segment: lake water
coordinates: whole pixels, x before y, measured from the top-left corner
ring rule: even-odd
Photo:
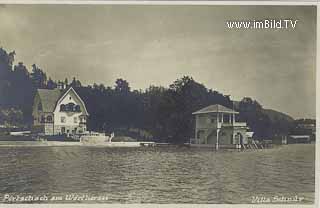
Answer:
[[[50,199],[46,203],[64,202],[125,203],[252,203],[252,197],[256,196],[263,197],[271,197],[278,196],[291,197],[295,196],[303,197],[301,203],[313,203],[314,199],[315,179],[315,144],[300,144],[298,145],[286,145],[271,149],[243,151],[220,151],[216,152],[209,149],[198,149],[183,147],[110,148],[88,147],[0,147],[0,200],[4,200],[6,194],[13,196],[45,196]],[[73,198],[76,202],[64,197],[72,193],[82,198]],[[90,197],[97,200],[91,201]]]

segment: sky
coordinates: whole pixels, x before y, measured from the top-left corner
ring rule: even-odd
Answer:
[[[96,83],[112,87],[117,78],[127,79],[132,89],[144,89],[151,85],[167,86],[177,79],[185,75],[190,76],[207,87],[228,95],[235,100],[240,100],[244,97],[250,97],[258,101],[263,107],[281,111],[295,118],[316,118],[316,6],[233,6],[213,5],[209,6],[173,5],[27,5],[0,5],[0,46],[9,51],[16,51],[16,63],[21,61],[30,69],[34,63],[44,70],[53,80],[63,80],[66,76],[70,81],[74,76],[85,85]],[[227,20],[265,20],[293,19],[298,21],[295,29],[229,29],[226,24]]]

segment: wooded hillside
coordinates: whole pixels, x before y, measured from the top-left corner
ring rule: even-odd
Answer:
[[[155,86],[151,85],[146,90],[132,90],[128,81],[120,78],[116,80],[114,86],[106,86],[102,84],[94,84],[87,86],[82,86],[81,81],[74,78],[70,82],[66,79],[62,81],[54,81],[50,78],[48,78],[45,72],[37,66],[33,64],[30,72],[22,62],[15,64],[15,52],[8,52],[0,47],[0,107],[1,111],[6,113],[0,113],[0,124],[12,125],[29,126],[32,124],[31,112],[33,99],[37,88],[43,88],[52,89],[56,87],[58,82],[64,82],[66,85],[74,87],[86,103],[90,116],[88,120],[88,129],[108,132],[115,131],[124,134],[128,134],[145,139],[178,143],[186,141],[194,135],[194,119],[191,113],[211,104],[220,104],[230,108],[234,108],[240,112],[239,121],[246,121],[251,129],[255,134],[255,138],[269,138],[276,134],[287,134],[293,124],[293,119],[286,115],[275,111],[263,109],[262,105],[253,99],[246,97],[239,102],[233,102],[230,97],[212,89],[210,89],[188,76],[184,76],[176,80],[168,87]]]

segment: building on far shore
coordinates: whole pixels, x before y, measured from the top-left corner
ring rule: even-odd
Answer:
[[[195,117],[196,121],[195,132],[195,138],[189,143],[193,144],[206,145],[224,146],[231,146],[243,144],[248,144],[248,137],[253,136],[247,133],[248,127],[245,122],[236,122],[236,115],[240,113],[221,105],[215,104],[204,108],[192,113]]]
[[[58,89],[38,89],[34,100],[33,107],[33,126],[32,131],[35,133],[41,133],[45,135],[60,135],[64,134],[68,135],[73,134],[80,134],[86,132],[86,120],[89,114],[88,113],[84,102],[72,87],[65,89],[63,85],[59,85]]]
[[[309,135],[289,135],[286,142],[287,144],[291,144],[306,143],[311,143],[311,136]]]

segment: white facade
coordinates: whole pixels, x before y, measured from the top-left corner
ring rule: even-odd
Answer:
[[[84,102],[82,100],[72,87],[65,92],[61,91],[53,90],[39,90],[35,98],[33,111],[34,123],[34,127],[38,132],[42,132],[46,135],[54,135],[65,134],[69,135],[82,133],[86,131],[86,119],[88,115]],[[61,95],[56,96],[59,91]]]
[[[195,116],[195,136],[190,143],[201,144],[205,144],[215,145],[217,149],[221,145],[248,144],[248,138],[246,134],[248,128],[246,122],[236,122],[235,116],[239,113],[222,105],[215,104],[199,110],[199,111],[193,113]]]
[[[80,97],[76,94],[74,90],[70,90],[60,98],[53,113],[54,113],[54,123],[56,130],[55,132],[62,133],[82,133],[87,130],[86,129],[86,117],[84,113],[86,110],[85,111],[85,106],[83,102]],[[61,109],[63,104],[65,107],[71,103],[75,105],[73,106],[80,106],[80,111],[69,111],[71,110],[63,111]]]

